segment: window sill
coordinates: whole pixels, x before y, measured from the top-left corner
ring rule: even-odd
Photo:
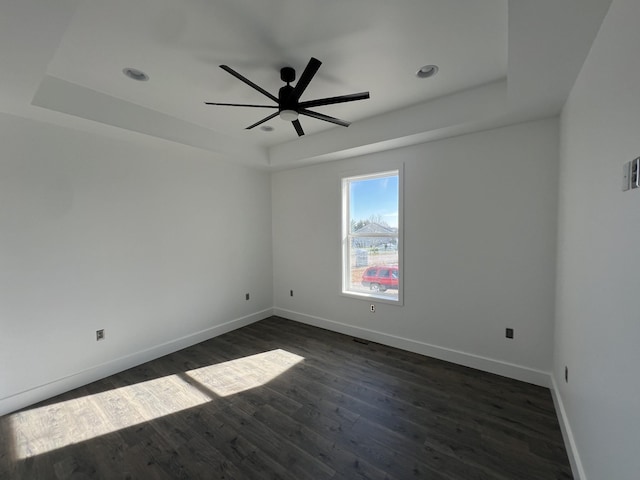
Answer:
[[[368,293],[353,292],[347,291],[342,291],[341,295],[345,297],[370,302],[380,303],[397,306],[403,306],[403,302],[401,298],[395,299],[383,293],[378,293],[374,292]]]

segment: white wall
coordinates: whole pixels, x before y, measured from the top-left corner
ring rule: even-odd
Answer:
[[[547,384],[551,363],[554,305],[557,192],[558,121],[546,120],[483,132],[352,159],[274,173],[272,179],[274,266],[274,312],[283,316],[541,384]],[[341,176],[368,169],[372,171],[392,168],[405,163],[405,306],[378,304],[376,313],[369,313],[369,302],[340,295],[340,248]],[[505,339],[505,327],[515,328],[515,340]]]
[[[636,0],[614,0],[563,111],[561,125],[561,163],[559,209],[558,282],[554,374],[566,424],[572,434],[580,478],[592,480],[609,479],[639,479],[640,465],[640,376],[638,372],[640,359],[640,190],[621,192],[622,164],[640,155],[640,65],[638,54],[640,43],[640,3]],[[564,365],[569,366],[569,383],[564,382]]]
[[[125,143],[1,114],[0,119],[0,387],[0,414],[126,367],[271,314],[272,292],[270,174],[213,160],[206,153],[187,147],[158,142],[156,147]],[[95,330],[105,328],[106,340],[96,343]],[[245,292],[251,292],[251,301],[245,301]]]

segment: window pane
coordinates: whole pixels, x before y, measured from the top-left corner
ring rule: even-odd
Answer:
[[[369,179],[355,180],[349,181],[349,205],[350,227],[351,233],[396,233],[398,226],[398,175]]]
[[[390,299],[397,300],[399,283],[398,252],[396,248],[387,249],[374,247],[365,248],[351,247],[350,251],[348,268],[349,272],[348,283],[345,289],[354,293],[373,294]],[[397,237],[386,240],[388,245],[397,245]],[[396,268],[387,268],[391,266]]]

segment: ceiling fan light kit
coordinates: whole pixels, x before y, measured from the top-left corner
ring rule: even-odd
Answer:
[[[219,65],[222,69],[256,90],[275,102],[278,105],[264,105],[204,102],[208,105],[266,108],[278,109],[272,114],[245,128],[251,129],[264,123],[278,116],[285,121],[291,122],[298,135],[303,137],[304,131],[299,120],[299,115],[303,115],[346,127],[351,123],[308,109],[315,107],[366,99],[370,97],[369,92],[363,92],[354,94],[330,97],[301,102],[300,98],[317,72],[322,62],[312,56],[295,86],[290,85],[295,79],[296,71],[291,67],[285,67],[280,70],[281,80],[287,84],[279,89],[278,98],[226,65]]]
[[[299,115],[297,111],[288,109],[284,110],[280,110],[279,115],[282,120],[291,122],[297,120]]]

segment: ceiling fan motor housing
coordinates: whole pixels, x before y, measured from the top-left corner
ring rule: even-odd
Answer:
[[[286,85],[281,87],[279,91],[279,111],[288,110],[292,110],[298,112],[298,102],[294,95],[291,94],[295,88],[290,85]]]

